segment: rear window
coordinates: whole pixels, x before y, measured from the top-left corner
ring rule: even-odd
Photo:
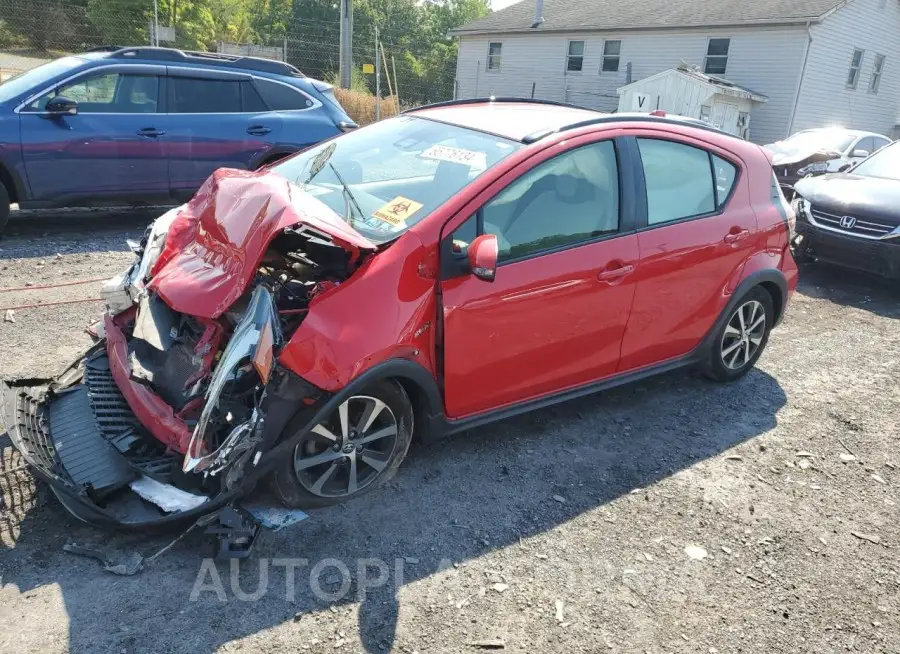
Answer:
[[[284,84],[260,79],[256,79],[255,84],[264,102],[269,109],[275,111],[279,111],[300,110],[309,108],[313,106],[312,100],[300,91]]]
[[[737,168],[731,163],[716,155],[711,155],[712,159],[715,179],[717,202],[717,208],[721,208],[725,203],[730,195],[736,179],[737,173]]]

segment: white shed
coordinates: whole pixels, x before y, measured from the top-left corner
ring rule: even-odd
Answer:
[[[705,121],[726,132],[748,139],[750,132],[750,118],[752,110],[769,100],[766,96],[731,82],[723,78],[702,73],[683,63],[678,68],[670,69],[616,89],[619,96],[618,112],[651,112],[657,110]]]

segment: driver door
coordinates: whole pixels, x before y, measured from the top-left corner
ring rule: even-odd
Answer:
[[[21,129],[23,158],[33,200],[59,203],[117,198],[144,200],[164,199],[168,197],[168,163],[166,154],[164,94],[165,66],[132,65],[107,67],[93,70],[48,91],[22,108],[19,115]],[[51,116],[44,110],[48,102],[59,95],[78,102],[78,114]]]
[[[446,415],[454,419],[482,413],[583,385],[615,373],[619,361],[621,344],[635,291],[633,279],[639,256],[634,224],[634,194],[620,177],[617,163],[622,155],[615,140],[580,142],[536,165],[528,161],[512,172],[513,181],[445,236],[442,242],[443,353]],[[488,283],[469,274],[464,249],[480,233],[497,234],[500,254],[494,283]]]

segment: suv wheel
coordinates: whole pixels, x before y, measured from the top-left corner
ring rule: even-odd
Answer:
[[[285,505],[295,508],[316,508],[336,504],[360,495],[392,478],[408,450],[412,438],[413,414],[411,402],[402,387],[397,382],[385,380],[375,383],[347,399],[336,412],[311,430],[297,445],[290,459],[276,469],[272,479],[273,489]],[[303,422],[298,420],[297,429],[302,428]]]
[[[6,226],[8,221],[10,210],[10,198],[7,189],[1,181],[0,184],[0,233],[2,233]]]
[[[715,336],[705,368],[706,375],[716,381],[733,381],[743,376],[753,367],[765,348],[771,330],[774,324],[774,306],[770,294],[758,286],[742,298]]]

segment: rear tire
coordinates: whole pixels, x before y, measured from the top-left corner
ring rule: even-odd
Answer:
[[[10,211],[10,197],[8,191],[1,181],[0,183],[0,233],[3,232],[8,222]]]
[[[271,480],[272,489],[286,506],[304,509],[331,506],[357,497],[387,482],[393,477],[409,448],[413,431],[413,407],[401,384],[391,380],[382,380],[373,383],[349,398],[331,415],[302,438],[286,461],[276,468]],[[298,415],[287,427],[286,431],[302,429],[308,419],[305,415]]]
[[[704,368],[705,375],[714,381],[723,382],[733,381],[745,375],[756,363],[766,346],[775,318],[774,305],[771,295],[762,287],[755,287],[744,296],[728,316],[727,321],[716,331]]]

